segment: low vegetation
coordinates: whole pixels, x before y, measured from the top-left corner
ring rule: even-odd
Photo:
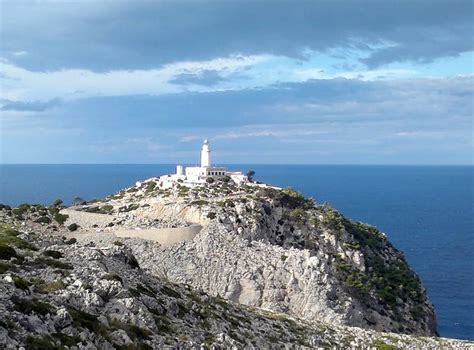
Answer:
[[[37,247],[28,241],[20,238],[20,232],[16,230],[5,224],[0,224],[0,246],[6,247],[11,246],[16,247],[20,249],[31,250],[37,250]],[[5,251],[8,251],[8,248],[4,248]]]

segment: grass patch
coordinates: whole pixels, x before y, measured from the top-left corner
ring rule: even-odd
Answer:
[[[27,241],[18,237],[20,234],[20,232],[16,230],[5,224],[0,224],[0,245],[6,246],[7,245],[12,245],[20,249],[33,250],[35,251],[38,250],[34,245]]]
[[[35,285],[35,289],[38,293],[45,294],[52,293],[56,291],[65,289],[67,287],[66,286],[63,281],[59,280],[57,280],[50,282],[46,282],[42,280],[41,280],[34,284]]]
[[[31,265],[39,268],[43,268],[47,266],[54,268],[65,270],[72,270],[73,268],[72,264],[65,263],[58,260],[51,259],[47,258],[39,257],[31,263]]]
[[[396,350],[400,348],[390,345],[379,339],[375,339],[371,344],[371,347],[373,347],[377,349],[378,350]]]
[[[124,323],[116,319],[112,319],[110,323],[111,328],[117,329],[121,329],[125,330],[129,337],[134,340],[149,340],[152,334],[153,334],[150,330],[134,325],[135,324]]]
[[[21,289],[25,291],[29,291],[29,287],[33,284],[28,281],[18,276],[13,276],[13,280],[15,287]]]
[[[64,348],[61,346],[56,345],[54,340],[51,336],[47,335],[43,335],[45,336],[27,336],[25,343],[26,347],[27,350],[60,350]]]

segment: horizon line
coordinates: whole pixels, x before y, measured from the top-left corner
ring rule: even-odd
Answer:
[[[440,163],[421,163],[417,164],[413,163],[217,163],[213,166],[226,165],[232,166],[235,165],[278,166],[424,166],[428,167],[432,166],[449,167],[453,167],[460,166],[458,167],[474,166],[474,163],[456,163],[452,164]],[[11,165],[62,165],[134,165],[169,165],[174,166],[178,165],[191,166],[196,164],[194,163],[0,163],[0,166]]]

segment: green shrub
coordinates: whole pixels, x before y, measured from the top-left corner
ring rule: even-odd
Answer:
[[[134,204],[132,203],[127,206],[123,206],[118,209],[119,212],[129,212],[135,210],[139,208],[139,204]]]
[[[11,301],[13,302],[15,310],[22,313],[27,314],[35,313],[44,316],[52,312],[52,306],[47,303],[38,300],[34,298],[30,300],[31,299],[26,299],[20,298],[16,296],[12,296]]]
[[[111,328],[116,329],[121,329],[125,330],[129,337],[134,340],[148,340],[153,333],[147,329],[142,328],[137,326],[133,324],[124,323],[117,319],[112,319],[110,323]]]
[[[6,245],[0,244],[0,259],[5,260],[9,260],[12,258],[18,257],[17,256],[17,254],[14,248],[11,247]]]
[[[75,223],[71,223],[73,224],[68,225],[68,230],[71,231],[76,231],[79,227],[79,225]]]
[[[28,281],[18,276],[13,276],[13,280],[15,287],[26,291],[29,291],[29,288],[32,284]]]
[[[22,204],[21,204],[16,208],[12,209],[12,213],[21,218],[22,218],[24,213],[25,213],[30,209],[30,205],[26,203]]]
[[[161,291],[165,294],[169,296],[174,298],[178,298],[181,299],[181,294],[170,288],[165,285],[162,285],[161,287]]]
[[[61,333],[54,333],[52,334],[51,334],[53,338],[58,339],[56,340],[60,341],[61,345],[70,347],[73,346],[74,346],[81,342],[81,338],[78,336],[71,336]]]
[[[77,239],[75,238],[70,238],[70,239],[65,241],[64,243],[68,245],[71,245],[76,243],[77,241]]]
[[[63,203],[64,202],[60,199],[56,199],[53,203],[52,206],[55,207],[60,207]]]
[[[114,273],[109,273],[102,277],[102,279],[108,280],[112,280],[119,281],[121,284],[123,281],[122,279],[118,274]]]
[[[221,207],[235,207],[235,203],[230,199],[225,199],[227,200],[217,202],[217,205]]]
[[[220,178],[220,181],[224,183],[229,183],[231,179],[231,177],[227,175],[224,175],[226,176]]]
[[[63,224],[65,223],[69,216],[65,214],[58,213],[54,215],[54,217],[55,221],[62,225]]]
[[[115,245],[120,246],[124,246],[124,243],[120,241],[117,240],[112,243]]]
[[[0,210],[7,210],[7,211],[11,210],[11,207],[8,205],[0,203]]]
[[[43,255],[46,256],[51,257],[55,259],[59,259],[63,257],[64,256],[61,252],[53,250],[47,250],[43,252]]]
[[[20,249],[38,250],[34,245],[27,241],[19,238],[20,233],[7,225],[3,224],[0,224],[0,245],[12,245]]]
[[[153,181],[147,183],[145,189],[145,193],[147,193],[147,194],[152,192],[155,188],[156,187],[156,183]]]
[[[60,209],[58,207],[50,206],[48,209],[49,213],[54,216],[55,215],[57,215],[59,213]]]
[[[54,268],[68,270],[72,270],[73,266],[67,263],[62,262],[58,260],[51,259],[47,258],[39,257],[29,264],[38,268],[43,268],[47,266]]]
[[[291,209],[290,215],[291,219],[298,223],[302,224],[303,223],[306,221],[308,215],[307,211],[301,208],[297,208],[292,210]]]
[[[42,216],[34,221],[37,223],[40,223],[49,224],[53,221],[47,216]]]
[[[207,214],[207,218],[211,219],[211,220],[215,218],[216,217],[216,213],[214,212],[210,212]]]
[[[208,201],[202,200],[197,200],[193,201],[189,204],[191,205],[195,205],[200,206],[207,205],[208,203]]]
[[[93,332],[97,332],[98,330],[102,329],[102,326],[98,320],[98,316],[70,307],[68,311],[71,316],[73,320],[74,326],[79,327],[86,328]]]
[[[26,348],[28,350],[59,350],[63,348],[56,345],[55,346],[54,340],[51,336],[47,335],[41,336],[34,336],[28,335],[25,342]]]
[[[8,263],[0,262],[0,274],[3,274],[13,268],[14,266]]]
[[[282,206],[291,209],[302,208],[300,209],[307,210],[312,209],[316,206],[313,200],[305,197],[300,193],[290,188],[287,188],[282,190],[278,190],[270,188],[266,188],[263,190],[263,194],[268,197],[279,201]]]
[[[100,209],[107,213],[110,213],[113,209],[114,207],[112,205],[106,204],[108,205],[100,206]]]

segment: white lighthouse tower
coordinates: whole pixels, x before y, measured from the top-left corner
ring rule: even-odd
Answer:
[[[207,139],[205,139],[201,150],[201,166],[202,168],[207,167],[211,167],[210,152],[211,152],[210,149],[209,144]]]

